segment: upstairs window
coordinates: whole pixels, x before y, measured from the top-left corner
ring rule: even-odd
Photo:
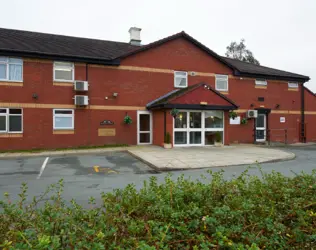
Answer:
[[[73,82],[74,80],[74,65],[73,63],[59,62],[54,62],[54,81]]]
[[[0,81],[15,81],[22,82],[23,76],[23,60],[21,59],[5,57],[0,57]]]
[[[174,74],[174,87],[179,88],[186,88],[188,85],[188,76],[187,72],[181,71],[175,71]]]
[[[288,84],[288,88],[293,89],[298,89],[298,83],[296,82],[289,82]]]
[[[21,133],[22,131],[22,109],[8,108],[0,108],[0,133]]]
[[[228,75],[215,75],[216,81],[216,82],[215,86],[216,90],[221,91],[228,91]]]
[[[72,109],[54,109],[53,112],[53,129],[57,130],[70,129],[74,129],[74,110]]]
[[[255,81],[255,85],[258,86],[267,86],[267,81],[263,79],[256,79]]]

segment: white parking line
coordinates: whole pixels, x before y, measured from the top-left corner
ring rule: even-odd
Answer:
[[[37,179],[41,179],[40,178],[47,164],[49,157],[46,157],[46,158],[42,165],[39,175],[38,174]]]

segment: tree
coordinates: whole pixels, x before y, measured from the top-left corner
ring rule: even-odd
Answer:
[[[260,65],[259,61],[256,59],[255,58],[252,52],[246,48],[245,41],[245,39],[241,39],[240,43],[235,42],[235,41],[230,43],[230,45],[226,47],[227,51],[225,55],[230,58],[238,59],[238,60],[251,63],[258,65]]]

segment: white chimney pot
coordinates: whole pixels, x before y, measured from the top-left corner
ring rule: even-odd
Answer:
[[[140,34],[141,28],[133,27],[132,26],[129,30],[130,36],[130,43],[131,45],[135,45],[139,46],[141,45],[141,41]]]

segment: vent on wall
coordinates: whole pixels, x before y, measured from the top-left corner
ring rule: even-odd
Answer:
[[[260,102],[264,102],[265,98],[263,97],[258,97],[258,101]]]

